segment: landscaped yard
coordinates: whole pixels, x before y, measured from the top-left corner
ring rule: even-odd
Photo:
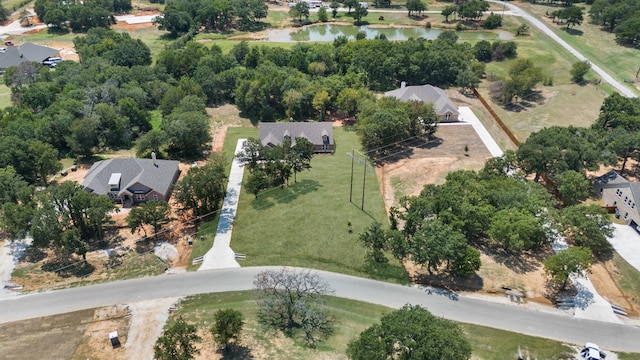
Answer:
[[[406,272],[397,261],[391,260],[389,264],[371,268],[364,261],[364,249],[358,243],[358,236],[374,221],[387,222],[386,217],[375,173],[370,169],[364,170],[362,163],[355,162],[353,186],[353,201],[349,202],[351,159],[345,153],[360,148],[356,133],[346,128],[335,127],[336,152],[332,155],[316,155],[312,161],[312,170],[298,174],[297,184],[290,180],[289,186],[262,191],[257,199],[242,189],[233,231],[231,246],[235,252],[245,254],[248,258],[240,264],[244,266],[269,265],[299,266],[388,280],[407,282]],[[257,137],[257,128],[229,128],[227,134],[223,151],[230,158],[233,153],[238,138]],[[364,211],[361,210],[363,178],[366,172]]]

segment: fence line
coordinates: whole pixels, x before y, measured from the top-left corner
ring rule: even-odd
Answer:
[[[475,88],[471,89],[475,95],[480,101],[492,116],[501,128],[506,134],[513,143],[517,146],[521,145],[517,138],[503,122],[497,114],[493,110],[487,102]]]

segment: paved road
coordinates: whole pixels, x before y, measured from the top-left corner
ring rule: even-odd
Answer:
[[[317,272],[333,287],[336,296],[375,303],[397,308],[407,303],[425,305],[432,313],[457,321],[472,323],[578,344],[594,341],[604,348],[615,351],[640,352],[640,328],[636,327],[573,318],[562,313],[530,310],[517,306],[512,306],[468,298],[429,294],[419,289],[327,272]],[[8,322],[102,306],[127,303],[141,300],[213,292],[246,290],[251,289],[254,275],[267,267],[248,267],[185,273],[143,278],[21,296],[11,299],[0,300],[0,323]]]
[[[506,5],[514,15],[520,16],[539,29],[564,48],[579,59],[581,61],[590,61],[587,58],[574,48],[563,40],[557,35],[545,24],[533,16],[517,6],[507,2]],[[602,79],[604,81],[610,84],[625,97],[636,98],[637,96],[633,91],[623,84],[616,80],[597,65],[591,62],[591,67]],[[504,5],[504,1],[492,0],[487,1]]]

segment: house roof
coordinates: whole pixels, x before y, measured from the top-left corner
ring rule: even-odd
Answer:
[[[332,122],[300,122],[264,123],[260,123],[259,136],[261,142],[263,146],[271,145],[276,146],[281,143],[285,136],[289,136],[294,146],[296,137],[302,137],[306,138],[315,145],[323,145],[323,136],[327,136],[329,141],[327,145],[333,145],[334,143]]]
[[[630,188],[632,198],[635,203],[640,203],[640,182],[633,182],[629,181],[620,175],[616,171],[612,170],[611,171],[599,177],[594,180],[595,184],[600,186],[603,188]],[[640,214],[640,207],[637,207],[637,210]]]
[[[445,115],[446,113],[459,114],[458,110],[442,89],[431,85],[424,85],[420,86],[405,86],[391,91],[385,92],[384,96],[395,97],[403,101],[420,101],[426,103],[433,102],[434,109],[438,115]]]
[[[105,194],[109,193],[111,188],[109,184],[113,182],[118,177],[120,181],[119,195],[134,184],[139,183],[156,191],[162,194],[167,194],[178,171],[179,162],[174,160],[156,160],[157,166],[154,165],[154,161],[150,159],[132,158],[134,159],[112,159],[101,161],[94,163],[84,178],[83,185],[88,190],[97,194]]]
[[[0,53],[0,69],[5,69],[12,66],[17,66],[24,62],[29,61],[41,63],[48,58],[59,54],[59,50],[30,43],[25,43],[19,46],[10,46],[6,47],[6,51],[4,53]]]

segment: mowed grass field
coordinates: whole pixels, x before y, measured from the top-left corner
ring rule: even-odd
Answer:
[[[373,304],[329,296],[325,298],[327,302],[326,309],[336,318],[336,333],[315,349],[305,348],[298,342],[278,334],[266,332],[259,326],[256,316],[257,307],[250,291],[212,294],[206,294],[188,297],[179,304],[179,310],[170,315],[174,319],[180,316],[187,321],[196,325],[205,336],[204,342],[211,342],[209,329],[214,322],[214,315],[217,310],[229,308],[242,312],[246,320],[241,338],[241,345],[245,347],[245,354],[249,354],[255,358],[278,359],[346,359],[345,351],[349,342],[367,328],[378,322],[382,316],[395,310],[390,308]],[[473,347],[472,358],[491,360],[517,359],[518,347],[529,351],[531,358],[544,359],[556,359],[563,354],[571,354],[572,348],[559,342],[475,325],[459,323]],[[217,349],[207,344],[203,349],[202,354]]]
[[[517,3],[521,6],[547,24],[555,33],[585,56],[619,81],[624,83],[624,80],[636,78],[636,74],[640,66],[640,49],[636,48],[621,46],[615,40],[615,34],[607,31],[603,31],[601,26],[591,23],[588,13],[590,8],[589,5],[580,4],[584,9],[584,13],[585,21],[574,29],[568,31],[566,26],[553,24],[550,19],[545,16],[547,10],[552,11],[556,8],[547,6],[527,3]],[[628,88],[634,90],[636,94],[640,96],[640,91],[627,83]],[[595,74],[591,74],[595,79],[600,77]]]
[[[258,198],[242,189],[232,235],[231,246],[235,252],[245,254],[247,259],[240,262],[242,266],[275,265],[306,267],[399,282],[408,282],[406,273],[400,263],[393,259],[387,264],[370,267],[364,259],[365,250],[358,242],[358,236],[374,221],[387,222],[382,200],[375,172],[355,161],[353,187],[353,202],[349,202],[351,170],[351,158],[345,154],[361,147],[355,132],[343,127],[334,127],[336,150],[333,155],[317,155],[312,159],[312,170],[297,174],[297,183],[292,177],[288,186],[269,189],[260,193]],[[237,139],[258,136],[258,128],[228,128],[223,151],[230,160],[236,147]],[[361,210],[364,179],[365,184],[364,191],[364,210]],[[213,236],[214,232],[207,226],[206,236]],[[245,171],[245,181],[248,175]]]
[[[553,80],[553,85],[549,86],[538,85],[535,89],[539,92],[540,98],[527,100],[526,104],[520,101],[514,106],[508,109],[491,101],[489,94],[489,80],[483,81],[478,90],[491,105],[493,109],[520,141],[524,141],[531,133],[550,126],[576,126],[589,127],[596,119],[605,96],[602,90],[591,84],[578,85],[571,82],[569,71],[576,58],[536,29],[532,28],[530,36],[517,38],[518,52],[518,59],[531,59],[535,65],[542,68],[545,76],[551,76]],[[488,63],[487,72],[507,76],[511,64],[516,60],[507,60],[500,62]]]

